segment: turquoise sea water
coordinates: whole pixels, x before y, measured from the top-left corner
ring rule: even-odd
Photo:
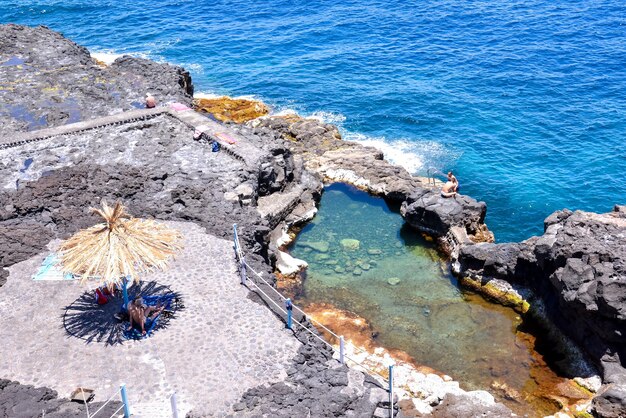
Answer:
[[[183,65],[193,74],[197,92],[237,95],[253,95],[273,105],[277,111],[290,109],[339,124],[346,138],[380,145],[391,159],[420,174],[430,167],[456,170],[463,192],[488,202],[487,222],[499,241],[523,239],[542,230],[542,220],[554,210],[564,208],[607,211],[616,203],[626,203],[625,183],[621,173],[626,164],[626,7],[623,1],[550,1],[528,0],[467,2],[458,0],[412,2],[361,0],[306,2],[301,0],[256,2],[232,1],[133,1],[24,0],[0,2],[0,23],[45,24],[96,52],[129,53]]]

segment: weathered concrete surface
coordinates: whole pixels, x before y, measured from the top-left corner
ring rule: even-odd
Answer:
[[[246,390],[264,383],[271,383],[284,379],[291,360],[296,356],[301,343],[292,336],[267,308],[248,299],[248,289],[240,285],[232,248],[232,242],[206,234],[199,226],[189,223],[174,222],[169,224],[184,235],[184,249],[165,272],[147,274],[144,278],[170,287],[173,291],[182,293],[184,306],[169,323],[168,327],[158,331],[149,339],[114,345],[84,341],[68,335],[63,325],[63,309],[81,296],[86,289],[74,281],[49,282],[31,280],[46,254],[42,253],[11,267],[8,281],[0,290],[0,339],[12,343],[0,345],[0,375],[23,383],[47,386],[66,396],[77,386],[96,389],[96,400],[106,400],[120,382],[126,383],[132,408],[135,414],[146,417],[170,417],[169,397],[175,390],[182,416],[192,409],[201,416],[225,416]]]
[[[67,124],[144,107],[146,93],[151,92],[161,104],[170,101],[191,105],[193,90],[189,73],[181,68],[133,57],[121,57],[109,67],[98,66],[85,48],[44,27],[34,28],[9,24],[0,26],[0,120],[0,136],[9,136],[13,132],[20,132]]]
[[[168,107],[160,107],[149,109],[140,109],[119,113],[112,115],[64,125],[32,131],[17,133],[4,137],[0,137],[0,148],[8,148],[26,145],[30,143],[45,140],[51,137],[75,133],[88,130],[104,127],[108,125],[115,125],[143,120],[147,120],[151,118],[168,112]]]

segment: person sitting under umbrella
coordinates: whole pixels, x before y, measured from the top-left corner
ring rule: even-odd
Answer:
[[[130,324],[128,330],[131,331],[134,325],[139,325],[141,329],[142,335],[146,335],[145,325],[147,317],[152,320],[164,310],[165,306],[159,304],[155,306],[147,306],[143,298],[138,296],[129,304],[128,308],[129,320]]]

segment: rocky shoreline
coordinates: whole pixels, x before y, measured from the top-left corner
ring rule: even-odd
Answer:
[[[603,384],[593,402],[596,415],[606,417],[617,417],[626,415],[626,372],[624,368],[626,319],[626,277],[625,273],[626,247],[626,206],[616,206],[613,212],[602,214],[566,210],[555,212],[545,220],[543,236],[533,237],[520,243],[462,245],[453,259],[456,272],[468,283],[477,288],[508,286],[512,290],[501,295],[515,293],[514,287],[519,287],[531,290],[531,298],[540,298],[545,308],[543,314],[585,351],[602,373]]]
[[[165,115],[115,127],[103,134],[89,131],[82,134],[89,148],[78,149],[55,138],[62,152],[28,170],[29,147],[20,148],[0,162],[4,184],[0,196],[0,287],[8,274],[6,268],[42,251],[49,240],[66,237],[92,221],[83,209],[96,205],[101,198],[124,199],[137,215],[196,222],[217,237],[231,237],[233,223],[239,224],[244,245],[254,268],[270,274],[275,266],[296,271],[304,267],[281,250],[286,231],[312,218],[324,182],[348,182],[370,193],[402,203],[402,216],[418,231],[436,238],[442,250],[450,255],[456,273],[474,288],[500,301],[508,301],[524,312],[524,301],[533,299],[515,288],[526,289],[546,302],[546,318],[576,341],[603,371],[603,386],[594,400],[595,415],[605,417],[623,416],[626,410],[626,375],[623,371],[624,291],[624,210],[621,206],[611,215],[559,212],[546,219],[546,234],[517,244],[493,244],[493,237],[484,223],[486,205],[467,196],[445,199],[420,179],[384,160],[381,151],[342,140],[336,126],[297,117],[264,117],[241,124],[224,123],[225,129],[242,137],[256,154],[211,165],[201,158],[204,144],[190,141],[183,146],[172,139],[191,135],[181,126],[168,122]],[[91,59],[87,50],[47,29],[7,25],[0,26],[0,79],[23,81],[0,85],[4,103],[0,111],[0,137],[8,141],[22,132],[63,125],[136,109],[148,90],[162,102],[192,103],[193,85],[188,73],[180,68],[124,56],[105,68]],[[389,406],[384,389],[367,375],[339,365],[325,346],[303,332],[296,336],[305,341],[286,381],[249,391],[234,408],[234,415],[313,416],[381,416]],[[511,411],[482,394],[453,389],[427,401],[432,416],[471,416],[485,412],[489,416],[511,416]],[[416,408],[403,408],[418,417]]]

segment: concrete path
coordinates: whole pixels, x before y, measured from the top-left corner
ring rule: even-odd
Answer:
[[[222,150],[239,159],[250,167],[257,167],[261,159],[265,156],[265,152],[254,145],[247,139],[225,125],[214,121],[205,116],[190,109],[177,110],[172,106],[167,105],[149,109],[139,109],[65,125],[28,132],[18,133],[5,138],[0,137],[0,149],[18,147],[30,143],[45,140],[49,138],[103,127],[111,125],[118,125],[151,118],[164,114],[171,116],[191,127],[196,128],[201,126],[205,127],[205,132],[214,140],[220,143]]]
[[[285,379],[286,371],[300,344],[268,308],[248,299],[249,290],[239,284],[231,242],[208,235],[199,227],[192,223],[167,222],[184,234],[185,248],[166,272],[147,274],[146,279],[155,281],[181,293],[185,306],[165,329],[159,330],[149,339],[113,345],[95,342],[88,343],[67,333],[63,324],[63,311],[85,292],[85,287],[74,281],[33,281],[32,277],[47,254],[43,253],[11,267],[7,282],[0,291],[0,376],[27,384],[52,387],[65,397],[77,386],[96,389],[96,400],[106,400],[123,382],[127,385],[132,411],[137,417],[171,417],[169,396],[176,391],[181,417],[191,410],[203,416],[224,416],[233,413],[231,408],[248,388]]]

